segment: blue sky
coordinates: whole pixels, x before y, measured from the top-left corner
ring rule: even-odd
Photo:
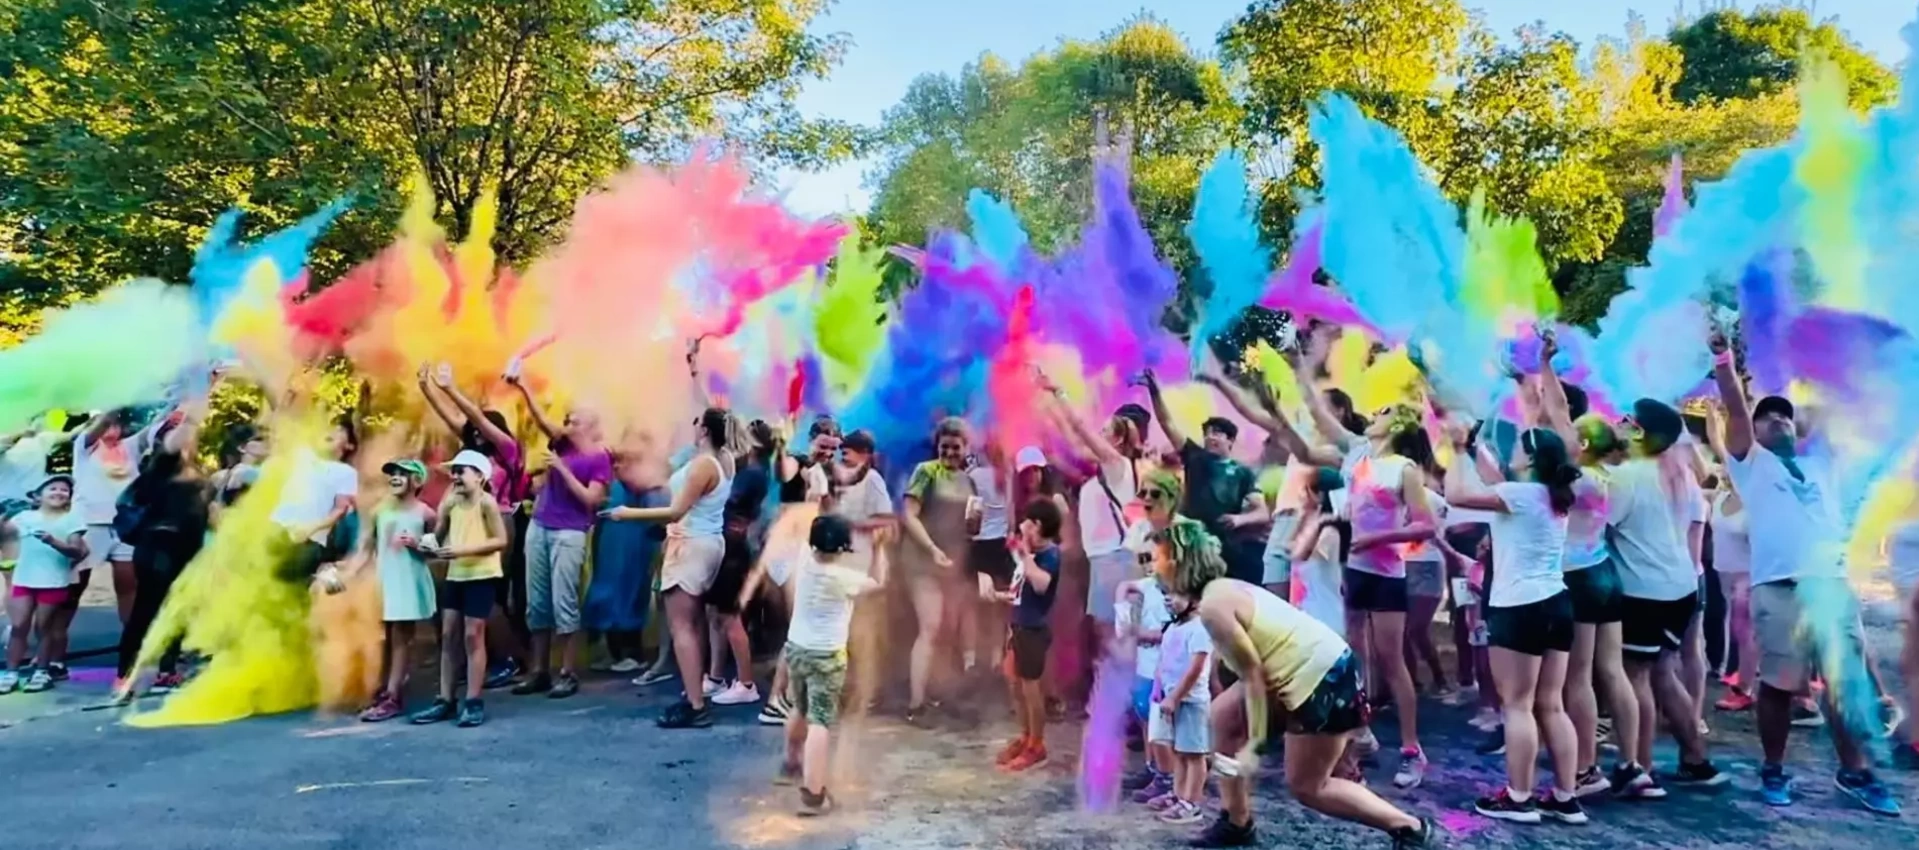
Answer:
[[[820,32],[846,32],[853,41],[843,64],[828,80],[810,85],[802,95],[799,106],[809,114],[868,124],[877,123],[885,109],[897,101],[913,78],[926,72],[954,72],[986,51],[1014,61],[1049,47],[1062,38],[1091,39],[1137,12],[1147,11],[1170,24],[1197,47],[1209,50],[1221,26],[1246,8],[1247,0],[997,0],[840,0],[814,28]],[[1467,0],[1497,32],[1506,33],[1535,20],[1589,43],[1597,37],[1623,34],[1629,12],[1637,9],[1654,32],[1663,31],[1679,4],[1671,0],[1548,2],[1544,0]],[[1815,8],[1819,17],[1836,17],[1843,28],[1887,63],[1903,62],[1906,52],[1898,31],[1919,10],[1919,0],[1819,0]],[[793,173],[780,176],[789,206],[801,214],[818,215],[865,210],[869,197],[861,182],[869,164],[860,161],[817,173]],[[1738,7],[1751,8],[1755,0],[1739,0]]]

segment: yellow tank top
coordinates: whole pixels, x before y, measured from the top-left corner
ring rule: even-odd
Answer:
[[[442,505],[448,519],[448,539],[442,545],[455,548],[471,546],[482,543],[490,538],[485,523],[483,506],[478,501],[466,502],[450,499]],[[455,558],[449,563],[446,576],[448,581],[466,581],[498,578],[503,576],[501,554],[496,552],[483,556]]]
[[[1252,621],[1246,628],[1268,684],[1288,710],[1296,709],[1307,700],[1348,647],[1337,632],[1264,589],[1233,580],[1216,580],[1206,587],[1203,597],[1210,598],[1231,593],[1247,594],[1254,602]],[[1222,655],[1231,670],[1233,666],[1229,655]],[[1244,675],[1243,671],[1235,669],[1235,674]]]

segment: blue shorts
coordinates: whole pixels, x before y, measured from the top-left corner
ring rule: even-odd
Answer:
[[[1154,687],[1154,681],[1149,678],[1136,676],[1132,692],[1132,706],[1137,720],[1144,723],[1149,721],[1152,710],[1152,694]]]

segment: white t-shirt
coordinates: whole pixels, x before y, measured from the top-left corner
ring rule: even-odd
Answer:
[[[1132,464],[1127,458],[1120,458],[1100,465],[1101,476],[1092,477],[1081,486],[1077,508],[1084,550],[1090,558],[1122,550],[1124,541],[1124,521],[1127,516],[1129,504],[1137,499],[1137,485]],[[1116,504],[1107,494],[1108,487],[1120,503]]]
[[[1612,467],[1608,489],[1608,517],[1624,595],[1652,601],[1674,601],[1698,590],[1697,577],[1688,545],[1673,504],[1664,487],[1659,465],[1654,459],[1637,458]]]
[[[1432,539],[1405,544],[1405,561],[1429,564],[1444,562],[1444,553]],[[1427,504],[1433,515],[1435,528],[1442,531],[1450,526],[1448,519],[1451,510],[1443,495],[1427,488]]]
[[[1776,453],[1754,445],[1743,460],[1731,457],[1726,467],[1744,503],[1751,554],[1751,581],[1754,586],[1791,579],[1843,577],[1846,539],[1829,462],[1821,455],[1798,456],[1794,461],[1804,475],[1803,482],[1793,477]]]
[[[28,510],[17,515],[10,521],[19,534],[18,560],[12,577],[15,587],[35,589],[58,589],[70,586],[74,562],[65,555],[35,537],[35,533],[42,531],[63,542],[73,535],[85,532],[88,524],[74,509],[54,516],[36,510]]]
[[[1494,515],[1490,528],[1496,563],[1489,599],[1490,606],[1503,608],[1521,606],[1547,599],[1566,590],[1562,567],[1567,529],[1567,517],[1552,511],[1548,487],[1534,482],[1503,482],[1492,487],[1509,510]]]
[[[1167,629],[1160,648],[1160,660],[1157,676],[1157,683],[1162,694],[1170,695],[1184,677],[1194,658],[1201,653],[1213,654],[1213,645],[1210,636],[1195,614]],[[1201,667],[1194,685],[1181,702],[1185,705],[1207,706],[1211,700],[1210,675],[1213,664],[1210,660]]]
[[[1344,565],[1338,559],[1339,533],[1332,529],[1321,529],[1311,557],[1293,564],[1291,576],[1290,601],[1293,606],[1323,624],[1341,633],[1346,630],[1345,609],[1342,588]]]
[[[1146,579],[1136,582],[1143,599],[1140,611],[1140,622],[1134,625],[1149,631],[1163,632],[1170,616],[1167,600],[1157,580]],[[1140,643],[1136,656],[1136,677],[1152,679],[1156,676],[1160,657],[1160,645]]]
[[[88,524],[109,524],[115,519],[119,497],[135,478],[141,461],[151,444],[153,429],[148,428],[122,438],[120,448],[125,460],[118,463],[108,463],[103,458],[106,451],[104,444],[97,441],[89,447],[84,433],[74,438],[72,471],[74,480],[73,509]]]
[[[1721,492],[1714,498],[1710,524],[1712,539],[1715,571],[1726,574],[1744,574],[1750,572],[1752,555],[1748,533],[1748,514],[1742,503],[1739,513],[1727,515],[1724,510],[1726,500],[1730,497],[1731,493]]]
[[[857,483],[844,487],[837,502],[836,513],[850,522],[857,523],[892,514],[892,504],[882,475],[870,468]],[[844,563],[848,568],[864,570],[870,574],[873,564],[874,554],[873,533],[855,529],[853,536],[853,552]]]
[[[979,531],[972,538],[976,540],[1005,540],[1009,529],[1006,496],[997,486],[995,469],[987,466],[976,466],[967,473],[981,502],[981,519]]]
[[[340,497],[355,498],[358,492],[358,476],[353,467],[341,462],[321,460],[317,454],[306,452],[299,456],[279,503],[271,516],[272,521],[285,528],[321,523],[332,513],[336,499]],[[309,538],[312,542],[324,545],[329,533],[322,530]]]
[[[842,651],[847,645],[855,598],[874,582],[864,573],[845,566],[822,564],[812,557],[806,557],[798,564],[794,577],[795,608],[788,634],[789,642],[804,649],[822,652]]]

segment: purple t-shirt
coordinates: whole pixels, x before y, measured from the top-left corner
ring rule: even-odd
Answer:
[[[557,473],[549,471],[545,477],[542,489],[535,502],[533,520],[548,529],[586,531],[591,529],[596,519],[596,512],[580,502]],[[610,453],[603,449],[581,452],[567,448],[559,454],[559,461],[567,466],[582,484],[589,486],[597,482],[604,484],[610,483],[613,471]]]

